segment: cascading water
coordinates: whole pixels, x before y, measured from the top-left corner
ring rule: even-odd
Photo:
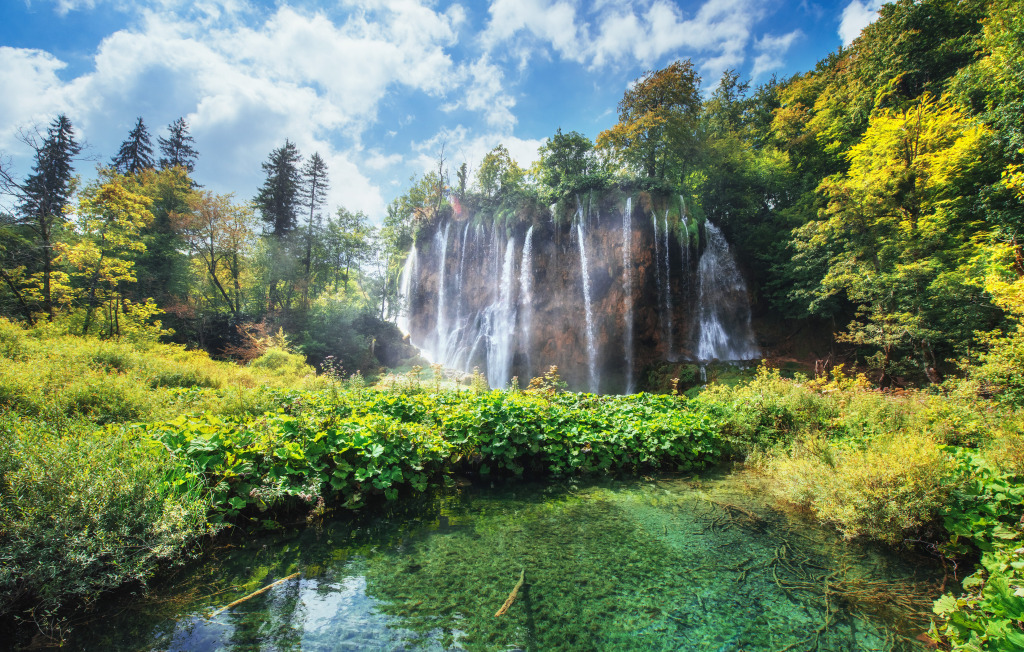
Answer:
[[[666,318],[666,323],[667,347],[666,352],[669,358],[672,359],[674,349],[673,334],[673,310],[671,284],[671,277],[669,231],[668,212],[666,209],[664,224],[664,244],[665,268],[664,302]]]
[[[457,292],[456,299],[456,328],[462,328],[462,317],[464,301],[463,299],[465,260],[466,262],[467,245],[468,243],[467,238],[470,224],[467,222],[463,232],[460,248],[460,261],[457,274],[456,287]]]
[[[661,266],[660,241],[658,222],[657,215],[652,213],[653,238],[655,254],[654,253],[655,276],[657,292],[657,307],[659,322],[662,340],[666,339],[666,329],[664,302],[664,286],[662,278]]]
[[[435,240],[439,241],[437,245],[440,251],[438,278],[438,294],[436,328],[436,340],[437,344],[435,348],[436,358],[443,359],[448,337],[447,325],[445,317],[445,301],[446,297],[445,278],[445,272],[447,260],[447,245],[450,226],[450,222],[445,225],[443,235],[439,229],[435,236]]]
[[[745,283],[729,246],[720,230],[709,220],[704,225],[706,236],[706,245],[698,266],[699,300],[698,334],[696,355],[699,360],[751,360],[761,357],[749,322],[751,318]]]
[[[521,319],[521,325],[519,331],[520,348],[524,351],[526,360],[526,375],[524,380],[531,378],[533,372],[531,354],[532,315],[533,309],[532,276],[533,272],[532,249],[532,243],[534,228],[531,224],[525,236],[520,267],[519,294],[520,292],[519,303]]]
[[[512,296],[514,278],[513,269],[515,249],[514,239],[510,238],[506,246],[501,274],[498,300],[487,312],[488,331],[487,350],[487,375],[489,386],[496,388],[504,387],[510,380],[516,320],[516,311]]]
[[[632,234],[631,218],[632,212],[632,198],[628,197],[626,201],[625,210],[623,214],[622,239],[624,309],[624,344],[626,371],[626,394],[635,393],[634,365],[633,323]]]
[[[577,230],[578,239],[586,321],[586,335],[590,391],[594,393],[598,391],[599,382],[597,370],[597,351],[592,308],[589,268],[586,252],[583,225],[584,218],[581,205],[578,213]]]
[[[681,257],[681,268],[682,272],[681,277],[683,285],[682,290],[684,304],[688,303],[690,292],[690,285],[688,281],[690,273],[689,261],[690,247],[690,237],[684,197],[680,196],[680,211],[682,230],[680,235]]]
[[[653,229],[633,229],[633,211],[641,208],[632,198],[590,194],[579,197],[571,210],[557,203],[553,210],[573,212],[548,218],[545,209],[500,218],[463,214],[431,224],[405,262],[398,287],[408,308],[399,314],[398,323],[427,359],[467,373],[479,367],[493,387],[504,387],[514,374],[525,382],[539,370],[555,364],[570,387],[583,390],[633,392],[641,388],[642,368],[686,354],[691,360],[757,358],[744,282],[723,237],[714,224],[706,224],[699,240],[688,235],[693,219],[681,197],[680,223],[673,224],[664,198],[642,195],[643,213],[649,213]]]
[[[408,253],[399,281],[399,299],[401,306],[396,320],[396,324],[402,333],[407,336],[411,334],[410,312],[417,273],[417,250],[414,245]]]

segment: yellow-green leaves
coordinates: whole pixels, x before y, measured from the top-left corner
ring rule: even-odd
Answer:
[[[820,222],[807,225],[799,232],[801,253],[817,250],[826,254],[828,267],[820,287],[822,298],[843,293],[859,307],[858,318],[848,326],[844,339],[879,350],[875,362],[885,379],[907,350],[916,350],[917,361],[911,363],[923,367],[936,365],[932,351],[936,341],[970,332],[971,325],[953,319],[950,312],[939,309],[950,301],[948,275],[956,272],[971,254],[972,238],[979,230],[965,207],[967,193],[979,186],[986,169],[985,157],[992,152],[993,133],[947,102],[925,95],[910,107],[876,110],[862,139],[848,151],[849,171],[827,178],[818,189],[829,200]]]

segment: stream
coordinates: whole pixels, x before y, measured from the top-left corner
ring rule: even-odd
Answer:
[[[934,561],[851,543],[775,503],[759,479],[744,472],[716,472],[700,476],[661,476],[617,481],[588,479],[546,483],[500,482],[479,486],[463,481],[446,491],[368,508],[365,514],[341,514],[317,524],[248,535],[239,533],[212,541],[203,557],[171,573],[144,597],[124,596],[76,626],[69,641],[72,650],[665,650],[758,651],[907,650],[926,649],[914,638],[923,631],[942,574]],[[210,618],[214,611],[295,572],[300,574]],[[495,616],[522,575],[525,581],[504,616]]]

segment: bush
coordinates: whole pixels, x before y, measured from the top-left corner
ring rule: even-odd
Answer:
[[[260,356],[249,363],[249,368],[269,372],[289,379],[299,379],[305,376],[315,374],[313,368],[306,364],[305,358],[302,354],[293,353],[279,347],[271,347]]]
[[[979,392],[986,396],[991,396],[1000,402],[1017,408],[1024,407],[1024,331],[1019,327],[1006,336],[997,331],[983,335],[982,343],[988,346],[988,351],[979,356],[979,364],[969,369],[968,377],[977,384]]]
[[[189,542],[206,532],[207,501],[197,483],[169,486],[166,482],[170,461],[165,451],[148,438],[140,438],[137,431],[107,429],[93,430],[82,424],[60,433],[45,423],[8,414],[0,417],[0,606],[0,614],[11,614],[17,619],[34,619],[40,627],[55,621],[62,606],[92,602],[101,592],[129,583],[144,583],[161,562],[180,559]]]
[[[895,434],[862,443],[846,440],[832,441],[822,438],[805,439],[793,446],[791,452],[771,455],[759,463],[778,483],[779,492],[792,502],[810,508],[818,518],[837,527],[847,538],[861,537],[897,544],[936,526],[952,487],[950,483],[951,467],[946,456],[930,437],[917,435]]]

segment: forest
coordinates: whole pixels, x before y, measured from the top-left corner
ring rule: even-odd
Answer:
[[[500,144],[478,162],[454,162],[438,151],[435,169],[411,180],[377,225],[366,214],[325,205],[332,174],[318,152],[305,156],[288,140],[266,157],[263,186],[222,196],[202,188],[202,160],[183,118],[153,139],[141,116],[117,153],[83,185],[76,128],[64,114],[22,140],[35,162],[24,179],[0,165],[0,186],[14,208],[0,219],[0,634],[20,646],[60,644],[102,598],[145,586],[233,530],[267,528],[296,514],[312,525],[327,514],[363,511],[450,486],[454,476],[551,477],[693,472],[731,462],[771,480],[776,495],[846,537],[929,554],[948,572],[918,635],[947,650],[1024,650],[1024,330],[1024,16],[1012,0],[897,0],[856,39],[802,74],[753,86],[730,69],[709,86],[689,59],[646,73],[623,93],[615,125],[592,140],[567,126],[548,137],[532,167],[520,166]],[[771,350],[756,370],[719,382],[683,378],[678,364],[646,367],[636,394],[618,396],[570,392],[555,369],[494,388],[477,372],[458,385],[421,357],[394,323],[404,308],[400,276],[412,246],[455,214],[512,226],[556,205],[571,213],[585,194],[681,198],[693,221],[713,221],[733,246],[747,282],[756,329],[820,334],[829,355],[796,354],[797,369],[780,370]]]

